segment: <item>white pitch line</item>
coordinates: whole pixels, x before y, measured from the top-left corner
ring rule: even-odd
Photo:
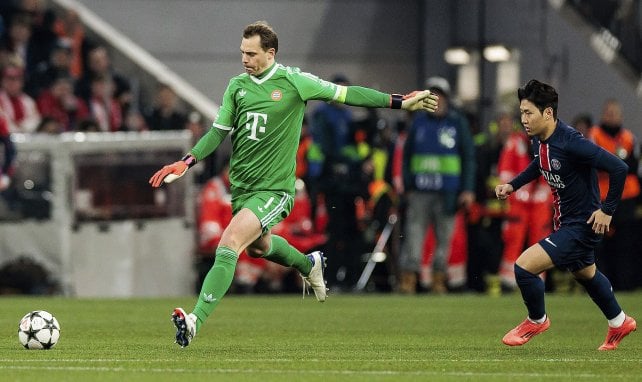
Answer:
[[[525,359],[440,359],[436,358],[424,359],[331,359],[327,358],[323,359],[270,359],[266,358],[262,359],[236,358],[220,358],[216,362],[268,362],[279,363],[294,362],[298,363],[307,362],[311,363],[326,362],[358,362],[381,363],[397,362],[402,363],[433,362],[445,362],[456,363],[460,362],[473,363],[478,363],[489,362],[493,363],[508,362],[512,363],[519,362],[529,363],[536,362],[558,363],[579,362],[595,362],[612,363],[614,359],[573,358]],[[43,362],[86,363],[148,363],[171,362],[177,361],[179,359],[75,359],[62,359],[49,358],[45,359],[23,359],[18,361],[22,363],[28,362],[33,363]],[[617,358],[618,362],[642,363],[642,358]],[[17,362],[16,359],[0,359],[0,363],[12,363]]]
[[[422,371],[405,371],[383,370],[379,371],[357,370],[306,370],[274,369],[235,369],[229,368],[215,369],[188,369],[182,368],[178,369],[166,368],[135,368],[113,367],[67,367],[45,366],[41,367],[19,366],[0,366],[0,370],[54,371],[63,371],[67,372],[80,371],[144,373],[171,373],[228,374],[292,374],[339,375],[402,376],[459,376],[468,377],[482,376],[491,377],[530,377],[534,378],[551,377],[597,378],[604,378],[604,375],[584,373],[579,374],[567,373],[545,373],[481,372],[470,372]],[[631,375],[609,374],[609,378],[629,378]]]

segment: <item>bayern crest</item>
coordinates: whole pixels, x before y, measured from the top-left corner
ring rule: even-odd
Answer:
[[[279,101],[282,97],[282,93],[279,89],[272,91],[271,95],[271,99],[275,101]]]

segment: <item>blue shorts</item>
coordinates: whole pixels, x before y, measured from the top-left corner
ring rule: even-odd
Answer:
[[[563,270],[574,272],[591,265],[595,263],[595,254],[594,250],[601,239],[601,235],[595,234],[590,225],[573,225],[565,227],[563,226],[558,230],[545,238],[539,241],[539,243],[551,258],[555,266]]]

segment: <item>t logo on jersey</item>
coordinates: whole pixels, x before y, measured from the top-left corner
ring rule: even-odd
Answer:
[[[251,112],[247,112],[247,122],[245,128],[250,130],[250,135],[249,133],[248,138],[252,140],[258,141],[261,140],[257,137],[257,133],[265,133],[266,127],[260,123],[266,124],[267,120],[267,114]]]

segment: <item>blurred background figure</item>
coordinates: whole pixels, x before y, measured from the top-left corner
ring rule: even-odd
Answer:
[[[0,41],[0,65],[5,66],[17,60],[24,68],[32,65],[32,60],[33,53],[30,41],[32,34],[32,19],[27,13],[19,13],[14,15],[10,20],[6,30]]]
[[[51,85],[40,94],[37,99],[38,110],[43,118],[51,118],[60,123],[63,131],[71,131],[76,130],[80,122],[90,117],[89,110],[85,102],[73,93],[73,80],[69,75],[61,74],[52,81]]]
[[[531,246],[548,235],[551,231],[553,206],[550,188],[543,176],[539,177],[537,181],[531,182],[517,190],[507,201],[508,205],[502,230],[502,235],[504,247],[500,270],[501,283],[505,288],[513,290],[517,288],[514,273],[514,266],[515,262],[525,248]],[[501,152],[498,163],[499,179],[501,183],[506,183],[515,178],[520,172],[524,170],[533,159],[533,155],[530,140],[522,128],[517,128],[514,116],[509,113],[504,113],[498,120],[499,129],[505,131],[511,131]]]
[[[70,61],[69,68],[71,76],[76,79],[80,78],[84,70],[84,57],[88,49],[88,42],[85,36],[85,32],[84,27],[80,20],[78,13],[72,9],[67,9],[60,18],[57,19],[53,28],[59,39],[64,41],[69,46],[70,56]]]
[[[204,184],[199,193],[197,200],[197,253],[196,260],[197,278],[194,290],[199,291],[205,276],[212,266],[214,262],[214,254],[222,235],[224,228],[228,225],[232,218],[231,194],[229,176],[229,165],[226,161],[221,170],[220,173],[210,179]]]
[[[467,119],[454,108],[449,107],[450,85],[443,77],[431,77],[426,82],[426,87],[439,95],[439,103],[437,111],[433,113],[415,113],[405,144],[403,155],[404,189],[404,196],[407,202],[405,218],[405,232],[399,267],[401,274],[399,289],[402,293],[416,293],[417,275],[421,270],[421,262],[427,229],[432,225],[435,241],[435,246],[431,267],[432,275],[431,286],[433,292],[440,294],[447,292],[447,267],[449,248],[455,223],[455,214],[459,208],[468,209],[474,201],[475,153],[471,134]]]
[[[470,290],[478,292],[485,292],[492,296],[499,296],[501,292],[501,283],[499,275],[499,269],[505,243],[500,239],[506,211],[506,201],[498,200],[495,194],[495,186],[499,184],[498,164],[501,151],[515,128],[502,117],[508,112],[501,112],[495,120],[490,123],[488,129],[483,132],[475,115],[468,115],[475,145],[476,169],[476,184],[475,188],[476,198],[467,215],[468,240],[467,285]]]
[[[120,131],[123,123],[123,113],[120,105],[114,97],[114,93],[115,89],[110,77],[100,75],[92,78],[91,83],[91,92],[87,102],[91,116],[98,124],[100,131],[107,132]]]
[[[593,124],[593,119],[590,114],[586,113],[581,113],[583,114],[579,114],[573,118],[571,125],[573,127],[581,133],[585,137],[589,137],[589,132]]]
[[[2,150],[4,154],[0,166],[0,192],[5,190],[11,185],[11,177],[15,170],[14,166],[15,162],[16,150],[10,136],[9,125],[5,117],[0,112],[0,143],[3,145]]]
[[[75,80],[71,75],[70,65],[71,61],[71,53],[70,46],[66,40],[58,39],[51,50],[48,60],[40,62],[34,69],[27,80],[25,87],[25,91],[31,96],[35,98],[39,96],[41,91],[51,86],[51,83],[57,78],[61,76],[67,76],[71,77],[75,87]]]
[[[328,259],[328,267],[325,273],[328,285],[333,291],[350,290],[358,276],[360,260],[360,234],[355,201],[357,197],[367,195],[367,181],[362,180],[361,171],[362,160],[357,153],[355,138],[354,120],[351,108],[343,104],[330,102],[324,102],[313,110],[311,120],[312,136],[314,141],[320,148],[323,159],[323,169],[319,180],[318,191],[323,193],[328,218],[327,229],[328,241],[324,252]],[[351,84],[344,74],[336,74],[330,79],[333,83],[346,86]]]
[[[636,225],[636,207],[637,199],[640,193],[640,184],[637,175],[640,156],[640,148],[634,134],[623,126],[622,108],[620,102],[615,99],[610,99],[604,102],[599,124],[591,128],[589,136],[596,144],[620,158],[629,166],[629,170],[620,202],[613,216],[609,232],[605,233],[604,238],[596,250],[597,263],[603,273],[610,279],[614,289],[619,290],[631,290],[642,285],[640,250],[636,245],[635,238],[640,235]],[[608,174],[603,172],[598,173],[601,200],[605,199],[608,189]]]
[[[41,119],[35,100],[23,91],[24,83],[24,67],[18,64],[13,63],[6,66],[2,71],[2,79],[0,93],[0,109],[3,111],[9,125],[9,129],[11,133],[30,133],[35,131],[39,124]]]
[[[319,145],[314,141],[308,119],[305,115],[302,124],[301,135],[297,152],[297,157],[295,173],[297,178],[302,180],[306,188],[310,206],[311,219],[313,226],[314,232],[320,232],[326,228],[322,223],[317,221],[318,209],[322,207],[325,209],[322,195],[319,190],[321,175],[323,168],[324,156]]]
[[[160,84],[157,91],[153,108],[148,113],[145,117],[147,127],[151,130],[181,130],[185,129],[188,121],[186,114],[179,108],[179,100],[173,89],[168,84]]]
[[[111,96],[115,101],[123,117],[129,113],[133,96],[129,79],[122,75],[112,67],[111,59],[108,51],[105,46],[99,45],[90,50],[87,55],[87,64],[80,79],[76,83],[75,93],[80,97],[86,100],[90,99],[95,95],[92,90],[96,79],[104,80],[112,85]]]
[[[0,219],[6,219],[11,216],[15,197],[13,193],[9,189],[11,185],[15,170],[16,149],[11,139],[11,134],[9,128],[9,123],[2,113],[0,113],[0,145],[1,143],[0,152],[4,153],[0,159]]]

